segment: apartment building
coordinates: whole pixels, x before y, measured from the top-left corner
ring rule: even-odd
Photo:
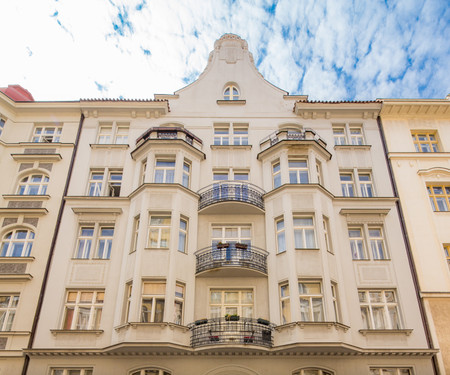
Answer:
[[[430,348],[410,267],[395,196],[377,122],[382,102],[311,102],[305,95],[293,96],[267,82],[257,70],[245,40],[228,33],[216,41],[204,72],[191,84],[170,95],[156,95],[154,100],[81,100],[78,104],[81,130],[54,248],[43,301],[32,346],[27,349],[27,374],[72,375],[122,374],[127,375],[361,375],[434,375],[432,359],[437,351]],[[30,129],[39,121],[30,117]],[[62,134],[66,134],[66,123],[62,124]]]
[[[0,89],[0,220],[1,251],[0,256],[0,374],[21,374],[24,362],[23,349],[29,345],[36,310],[59,213],[80,118],[79,103],[64,103],[34,102],[32,95],[18,85]]]
[[[385,99],[381,113],[381,118],[385,135],[389,158],[396,183],[419,282],[420,294],[425,310],[432,337],[434,347],[441,350],[437,357],[441,374],[450,373],[450,250],[450,235],[448,230],[450,223],[449,209],[450,183],[450,96],[445,99],[427,100],[413,100]]]

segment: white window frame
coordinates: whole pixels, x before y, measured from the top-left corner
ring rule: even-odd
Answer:
[[[239,100],[240,98],[240,92],[238,87],[234,84],[227,84],[223,92],[223,100],[232,101]]]
[[[313,375],[335,375],[333,374],[335,373],[328,370],[312,367],[314,368],[308,367],[310,368],[306,368],[293,372],[292,375],[310,375],[312,370],[317,372]],[[305,371],[308,371],[308,373],[305,373]]]
[[[172,157],[155,157],[154,178],[154,183],[175,183],[176,163],[175,157],[171,158]]]
[[[109,170],[108,177],[108,190],[107,195],[111,197],[119,197],[120,195],[123,177],[123,172],[118,170]]]
[[[171,225],[172,219],[170,214],[166,214],[160,213],[162,214],[151,214],[149,218],[148,237],[148,248],[161,249],[167,249],[170,247]],[[161,224],[154,222],[152,224],[152,219],[163,220],[169,219],[168,223]],[[156,243],[152,245],[151,240],[152,237],[151,232],[157,233],[157,239]],[[167,244],[163,243],[163,233],[167,233]],[[162,246],[166,244],[168,246]]]
[[[414,375],[413,370],[412,368],[407,366],[405,367],[401,367],[395,366],[397,367],[381,366],[370,366],[369,371],[370,371],[370,375],[392,375],[392,370],[396,371],[394,375]],[[407,371],[409,372],[405,372],[405,370]]]
[[[146,158],[141,162],[140,179],[140,185],[144,184],[146,179],[145,180],[146,175],[147,165],[147,158]]]
[[[175,288],[174,305],[174,323],[177,324],[181,325],[183,324],[184,312],[185,289],[186,291],[185,284],[184,284],[180,282],[176,282]]]
[[[69,371],[70,371],[70,375],[72,375],[74,370],[75,371],[79,371],[79,373],[75,375],[93,375],[93,368],[82,367],[59,367],[53,368],[52,366],[51,371],[51,375],[69,375]]]
[[[180,217],[179,224],[178,247],[178,251],[182,253],[187,253],[188,235],[189,224],[188,219],[184,217]]]
[[[29,257],[31,252],[35,236],[34,232],[28,229],[24,228],[18,228],[12,230],[8,232],[3,236],[1,246],[0,259],[3,257]],[[20,254],[16,252],[16,246],[20,250]]]
[[[5,122],[6,122],[3,118],[0,118],[0,137],[2,134],[5,126]]]
[[[130,282],[125,285],[125,303],[123,319],[124,317],[124,323],[125,323],[129,322],[130,316],[130,309],[132,301],[132,292],[133,284],[134,283]]]
[[[0,332],[11,331],[19,301],[19,294],[0,294]]]
[[[167,371],[158,368],[154,368],[153,367],[149,368],[145,368],[137,370],[132,370],[134,371],[129,372],[129,375],[148,375],[148,371],[156,371],[158,372],[154,374],[157,375],[171,375],[171,373]]]
[[[289,180],[290,184],[309,184],[309,172],[308,159],[306,158],[301,159],[289,158],[288,160]],[[299,166],[294,166],[294,163],[305,163]]]
[[[358,181],[360,189],[361,196],[364,197],[375,197],[373,185],[372,176],[371,172],[359,171],[358,172]],[[364,177],[368,176],[368,180],[362,180],[363,175]]]
[[[138,215],[134,218],[133,225],[133,229],[132,238],[131,249],[130,253],[135,252],[137,249],[139,235],[140,219],[140,215]]]
[[[280,298],[280,307],[281,323],[284,324],[290,323],[292,320],[291,316],[290,303],[290,295],[289,284],[290,283],[286,282],[285,283],[281,283],[279,286]]]
[[[358,293],[362,319],[363,323],[363,329],[376,330],[376,329],[387,330],[392,329],[394,330],[403,328],[402,326],[396,290],[390,289],[359,289]],[[383,326],[377,326],[375,317],[374,316],[374,311],[380,311],[383,322]],[[381,297],[380,301],[371,301],[370,293],[380,293]],[[391,319],[392,314],[390,309],[394,309],[397,317],[397,326]],[[394,302],[389,301],[385,295],[389,292],[394,298]],[[365,326],[364,324],[364,315],[363,309],[367,311],[367,318]]]
[[[75,290],[71,289],[66,291],[66,296],[64,310],[64,317],[62,323],[62,328],[69,330],[99,330],[104,301],[105,290]],[[80,317],[80,309],[89,309],[89,317],[86,325],[80,326],[78,322]],[[92,293],[91,301],[81,301],[82,294]],[[69,301],[69,296],[75,293],[76,295],[75,301]],[[68,313],[69,309],[73,310],[72,317],[68,321]]]
[[[321,322],[325,321],[325,310],[323,294],[322,286],[322,282],[317,280],[299,280],[298,285],[300,308],[300,320],[308,322]],[[314,293],[302,292],[303,284],[304,286],[311,285],[318,285],[320,289],[320,293]],[[317,305],[314,304],[315,300],[320,300],[320,310],[321,318],[319,317],[316,318],[314,309]],[[307,310],[303,311],[302,302],[302,300],[307,302],[307,304],[303,306],[307,306]]]
[[[150,281],[145,279],[142,284],[141,307],[141,317],[140,321],[144,323],[159,323],[164,322],[165,305],[166,281],[162,280],[154,280]],[[157,285],[161,288],[165,289],[159,293],[145,293],[145,284],[151,285],[150,284]],[[151,301],[151,307],[150,311],[144,311],[145,305],[149,303],[143,301]],[[162,313],[159,313],[160,317],[157,316],[157,304],[160,308],[161,304],[160,303],[162,300]],[[147,315],[150,314],[150,316]]]
[[[182,182],[182,186],[183,186],[189,189],[190,187],[191,173],[192,163],[185,159],[183,162]]]
[[[223,243],[242,243],[251,246],[252,238],[252,229],[251,225],[241,224],[243,225],[219,225],[213,224],[212,229],[211,236],[212,244]],[[232,230],[237,230],[237,236],[231,236],[226,232]],[[249,231],[249,236],[246,236],[243,232],[247,230]],[[220,235],[215,235],[218,231],[222,231]]]
[[[214,128],[214,140],[213,144],[217,146],[217,145],[226,146],[230,145],[230,129],[229,124],[221,124],[219,125],[215,125]]]
[[[286,237],[285,222],[284,217],[282,217],[275,220],[275,227],[277,243],[277,253],[282,253],[286,252]]]
[[[272,172],[272,176],[273,188],[275,189],[281,186],[282,185],[281,176],[281,165],[279,160],[278,160],[271,164]]]
[[[294,239],[294,243],[295,249],[317,249],[317,243],[314,216],[310,215],[294,215],[293,220]],[[313,244],[307,244],[307,238],[306,234],[311,232],[312,230],[312,234]],[[311,219],[311,223],[310,225],[299,223],[298,220],[302,220],[305,219]],[[297,243],[297,233],[300,234],[301,244]],[[300,247],[296,246],[300,244]]]
[[[17,194],[20,195],[46,195],[48,187],[49,182],[49,178],[47,175],[40,173],[33,173],[35,174],[30,174],[23,177],[20,181],[18,185]],[[37,194],[31,194],[31,191],[37,189]]]
[[[107,145],[116,144],[128,144],[128,140],[130,124],[126,123],[116,122],[115,121],[111,123],[100,123],[97,136],[97,144],[109,144]]]
[[[325,243],[326,249],[329,253],[334,254],[331,237],[330,230],[330,223],[329,219],[325,216],[322,216],[323,232],[324,233]]]
[[[81,223],[79,229],[76,248],[75,247],[74,259],[110,259],[111,255],[114,235],[114,224],[93,223]],[[112,235],[105,235],[104,231],[112,231]],[[91,232],[86,233],[87,229]]]
[[[105,170],[92,170],[91,169],[89,178],[87,195],[90,196],[101,196],[103,191],[104,180],[105,176]]]
[[[89,180],[87,190],[87,196],[97,197],[102,196],[119,197],[121,192],[123,177],[123,169],[119,168],[94,168],[90,170]],[[116,177],[119,176],[120,178]]]
[[[414,145],[416,152],[429,153],[440,152],[440,148],[438,139],[437,134],[437,130],[427,130],[425,131],[415,130],[411,132]]]
[[[363,124],[345,123],[341,124],[333,124],[332,126],[334,142],[334,146],[362,146],[366,145],[365,139],[364,135]]]
[[[233,140],[233,145],[240,145],[245,146],[243,145],[248,145],[248,124],[245,124],[233,123],[232,128],[232,132],[231,136]]]
[[[231,288],[227,289],[217,288],[211,288],[209,292],[209,316],[212,318],[221,318],[228,314],[229,315],[237,315],[246,318],[253,318],[255,314],[255,296],[254,289],[250,288],[237,288],[235,289]],[[237,301],[227,302],[226,293],[237,293],[238,297]],[[217,302],[212,300],[213,293],[221,293],[221,301]],[[251,303],[246,301],[244,294],[249,292],[251,295]],[[247,314],[244,312],[247,308]],[[217,312],[213,312],[214,309]]]
[[[331,295],[334,312],[335,321],[338,322],[342,321],[341,320],[340,317],[339,298],[338,288],[336,283],[335,282],[331,282]]]
[[[36,125],[33,131],[32,143],[59,143],[61,138],[62,130],[62,126]]]
[[[386,242],[386,238],[383,224],[366,224],[348,224],[348,230],[349,240],[352,258],[354,260],[389,260],[390,258]],[[350,231],[355,232],[359,230],[360,236],[350,236]],[[374,231],[379,231],[379,235],[375,235]]]
[[[354,176],[352,171],[341,171],[340,174],[340,180],[342,196],[347,197],[355,197],[356,195],[354,179]],[[342,178],[346,176],[350,176],[350,180],[342,180],[344,179]]]

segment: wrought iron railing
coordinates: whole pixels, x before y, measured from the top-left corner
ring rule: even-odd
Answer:
[[[320,144],[322,147],[326,148],[327,144],[313,129],[306,128],[302,131],[296,130],[291,130],[287,129],[279,130],[271,134],[265,138],[260,142],[260,146],[262,151],[284,140],[295,141],[309,141],[313,140]]]
[[[275,326],[271,323],[262,319],[241,318],[237,317],[238,320],[231,320],[233,316],[229,319],[224,318],[202,319],[190,324],[189,328],[191,331],[191,347],[196,347],[214,345],[253,345],[267,347],[269,348],[273,346],[273,330]]]
[[[195,253],[196,259],[196,273],[224,267],[234,267],[245,268],[259,271],[267,274],[267,257],[268,253],[264,250],[251,245],[236,244],[230,243],[215,245],[199,250]]]
[[[202,189],[198,192],[200,196],[199,205],[199,210],[214,203],[229,201],[236,201],[249,203],[258,207],[264,209],[263,195],[265,191],[254,185],[246,182],[238,181],[232,181],[229,180],[225,181],[219,181]]]
[[[140,144],[145,141],[149,139],[170,140],[182,140],[195,147],[201,150],[202,141],[192,133],[187,130],[183,128],[175,127],[155,127],[149,129],[137,139],[136,144]]]

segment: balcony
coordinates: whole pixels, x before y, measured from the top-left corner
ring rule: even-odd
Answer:
[[[225,243],[212,246],[199,250],[195,253],[196,259],[196,274],[198,274],[210,270],[216,270],[222,268],[235,268],[247,270],[251,270],[266,274],[267,274],[267,257],[268,253],[264,250],[251,245],[247,245],[234,243]]]
[[[226,180],[228,181],[218,181],[202,189],[197,193],[200,195],[199,206],[199,210],[214,204],[226,202],[239,203],[240,207],[243,203],[255,207],[261,210],[264,210],[263,196],[265,192],[257,186],[246,182]],[[239,206],[233,206],[233,210],[230,212],[219,212],[222,213],[244,213],[239,208]],[[235,207],[238,211],[234,210]]]
[[[194,348],[205,346],[228,345],[246,345],[259,346],[269,348],[273,347],[273,333],[274,325],[262,319],[241,318],[237,317],[238,320],[234,321],[223,318],[203,319],[192,323],[188,326],[191,331],[191,346]]]

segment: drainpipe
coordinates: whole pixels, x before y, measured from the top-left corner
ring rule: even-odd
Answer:
[[[380,134],[391,183],[395,198],[397,198],[396,203],[397,211],[400,218],[400,223],[403,237],[406,249],[406,252],[412,276],[422,321],[424,328],[428,346],[430,349],[434,349],[430,331],[428,321],[420,294],[419,282],[415,264],[411,248],[408,234],[405,222],[402,206],[399,198],[397,186],[394,178],[391,160],[388,157],[388,153],[386,140],[380,115],[378,116],[377,121]],[[434,375],[441,375],[439,369],[436,356],[433,353],[432,360]]]
[[[73,169],[75,159],[78,148],[82,128],[85,117],[84,114],[81,114],[76,138],[68,172],[66,181],[56,222],[55,229],[52,239],[49,254],[44,273],[42,284],[36,309],[27,349],[32,349],[35,337],[36,330],[39,320],[46,288],[48,280],[51,264],[60,227],[62,215],[64,211],[65,203],[65,198],[67,194]],[[23,366],[22,375],[26,375],[31,357],[26,353]]]

